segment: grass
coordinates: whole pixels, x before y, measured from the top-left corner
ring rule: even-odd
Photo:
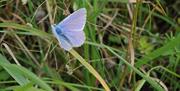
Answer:
[[[142,91],[147,90],[156,91],[176,91],[180,90],[179,80],[180,76],[179,68],[180,66],[179,59],[180,61],[180,37],[179,33],[180,29],[179,24],[179,11],[177,8],[178,0],[172,1],[158,1],[160,0],[149,1],[117,0],[37,0],[39,1],[29,0],[23,4],[22,2],[27,0],[0,0],[0,41],[1,45],[0,52],[0,90],[11,91],[9,90],[18,91],[70,91]],[[68,52],[59,47],[58,42],[53,35],[51,29],[50,25],[61,21],[69,14],[82,7],[87,9],[87,21],[84,30],[86,37],[86,42],[79,48],[75,48]]]

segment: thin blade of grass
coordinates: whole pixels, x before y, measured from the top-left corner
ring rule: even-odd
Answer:
[[[32,33],[32,35],[36,35],[42,37],[43,37],[46,38],[44,37],[48,38],[49,36],[53,36],[49,34],[45,32],[44,32],[32,27],[25,25],[23,25],[15,23],[10,22],[6,22],[4,23],[0,23],[0,27],[4,28],[3,27],[13,28],[26,31]]]

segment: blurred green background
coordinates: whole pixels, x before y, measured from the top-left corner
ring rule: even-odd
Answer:
[[[0,90],[5,91],[75,91],[105,91],[105,89],[94,75],[82,64],[77,60],[81,57],[93,67],[100,75],[107,84],[111,91],[180,91],[180,27],[180,13],[179,0],[152,0],[148,1],[138,0],[64,0],[0,0],[0,78]],[[87,12],[87,19],[84,31],[86,35],[86,41],[83,46],[73,49],[81,56],[73,56],[71,53],[60,48],[58,42],[53,35],[50,26],[53,24],[57,24],[70,14],[79,9],[80,8],[86,8]]]

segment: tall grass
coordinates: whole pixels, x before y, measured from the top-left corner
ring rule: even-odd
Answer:
[[[66,90],[75,91],[142,91],[146,90],[159,91],[178,91],[180,88],[179,82],[180,74],[179,76],[180,44],[180,38],[179,31],[180,29],[178,19],[179,12],[176,8],[178,1],[171,2],[169,1],[158,1],[160,0],[147,1],[137,0],[137,2],[132,0],[59,0],[29,0],[23,4],[22,2],[27,0],[2,0],[0,3],[0,41],[1,45],[0,62],[0,90],[29,91],[68,91]],[[86,37],[86,42],[79,48],[75,48],[69,52],[62,49],[58,44],[58,42],[53,36],[50,25],[55,23],[59,23],[62,20],[69,14],[82,7],[87,8],[87,21],[84,30]]]

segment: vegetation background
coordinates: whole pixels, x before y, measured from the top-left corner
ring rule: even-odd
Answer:
[[[102,90],[120,91],[180,91],[180,21],[180,0],[151,0],[147,1],[141,0],[66,0],[0,0],[0,79],[0,90],[5,91],[75,91],[104,91]],[[85,44],[81,48],[76,48],[72,51],[68,52],[59,47],[57,40],[53,36],[50,25],[59,22],[71,13],[80,8],[86,8],[87,12],[87,20],[85,28],[86,40]],[[100,73],[100,77],[96,75]],[[89,63],[93,68],[88,65]]]

